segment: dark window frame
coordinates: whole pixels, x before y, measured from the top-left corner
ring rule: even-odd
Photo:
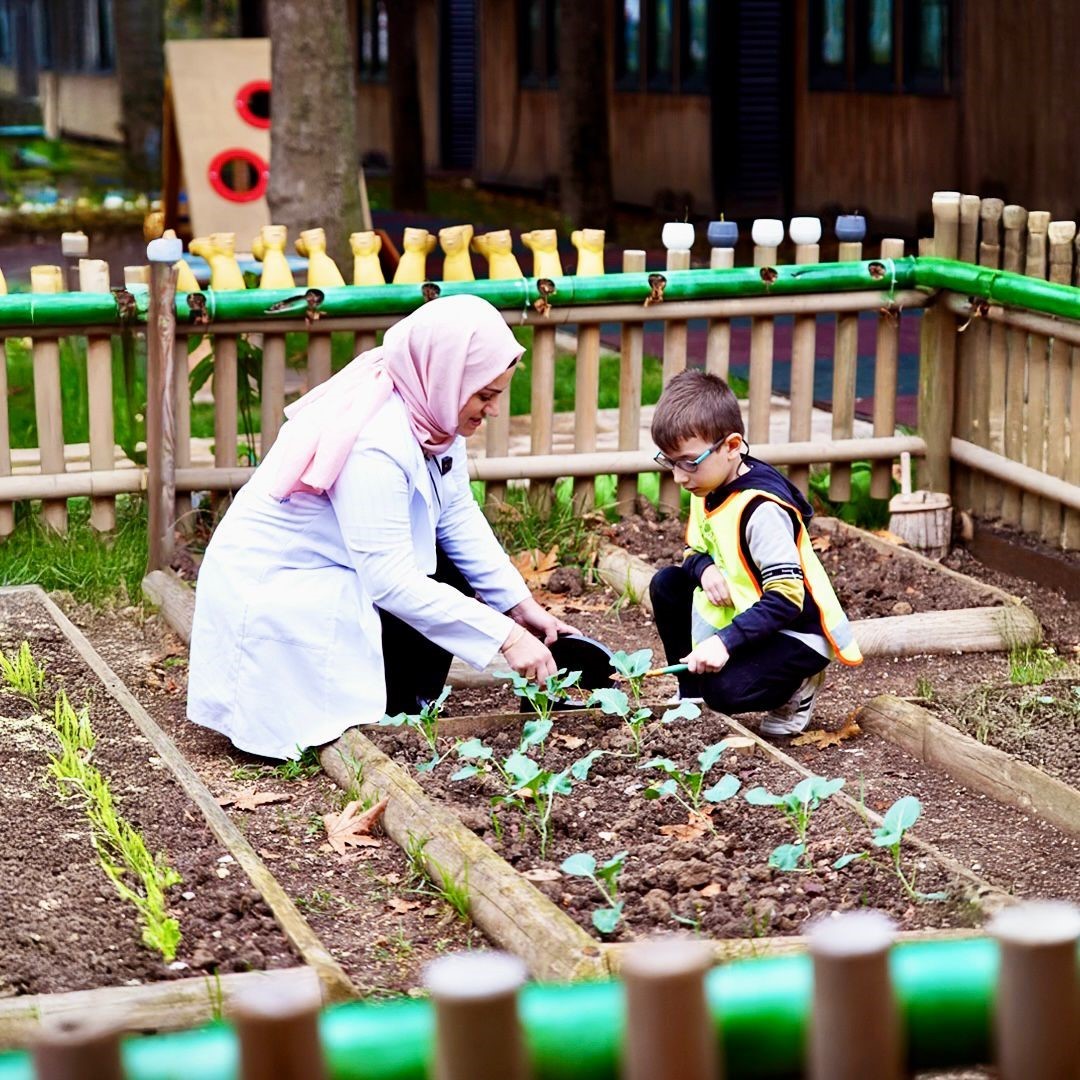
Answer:
[[[388,11],[387,4],[392,0],[361,0],[357,8],[356,45],[357,77],[361,83],[374,85],[385,84],[388,80],[389,45]],[[385,27],[387,46],[386,56],[380,56],[379,41],[380,10],[386,22]],[[371,60],[367,59],[364,54],[365,31],[369,36],[371,47]]]
[[[517,49],[519,86],[526,89],[555,89],[558,85],[558,0],[517,0]],[[530,23],[529,14],[531,9],[539,9],[541,33],[539,49],[533,49],[530,37]]]
[[[711,60],[713,53],[714,2],[706,6],[705,46],[706,51],[703,71],[690,73],[690,33],[689,0],[671,0],[671,35],[669,67],[666,71],[658,64],[653,46],[658,20],[657,0],[640,0],[637,45],[638,68],[636,72],[627,69],[627,26],[623,0],[614,0],[614,87],[617,92],[692,95],[709,95],[711,79]]]

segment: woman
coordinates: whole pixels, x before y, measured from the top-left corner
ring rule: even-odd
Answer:
[[[557,671],[548,645],[569,628],[538,604],[500,546],[471,495],[463,439],[477,431],[486,416],[496,416],[523,349],[493,306],[478,297],[464,295],[433,300],[386,331],[382,346],[358,357],[337,375],[290,406],[280,437],[218,525],[200,569],[191,646],[188,717],[225,735],[239,748],[266,757],[295,758],[303,748],[331,741],[352,725],[376,723],[386,712],[416,711],[418,703],[439,695],[453,654],[482,669],[500,650],[510,668],[537,682]]]

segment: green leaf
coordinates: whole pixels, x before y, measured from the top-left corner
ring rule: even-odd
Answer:
[[[744,796],[747,802],[752,805],[769,806],[780,806],[784,805],[784,799],[767,791],[764,787],[758,786],[747,791]]]
[[[535,784],[541,795],[548,795],[555,794],[568,795],[572,793],[573,783],[570,777],[570,770],[566,769],[556,774],[539,773],[539,782]]]
[[[470,778],[478,774],[481,770],[476,765],[468,765],[458,770],[450,776],[450,781],[457,781]]]
[[[674,794],[677,790],[678,785],[675,779],[668,779],[659,784],[654,784],[644,790],[643,797],[647,799],[659,799]]]
[[[626,693],[616,688],[603,688],[594,691],[586,703],[590,706],[599,706],[605,714],[610,715],[626,716],[629,711],[629,700]]]
[[[671,759],[662,757],[656,757],[642,763],[637,767],[641,769],[653,767],[659,768],[667,773],[678,772],[677,767]]]
[[[914,796],[909,795],[901,798],[892,804],[884,816],[883,828],[888,831],[897,833],[901,835],[913,826],[920,816],[922,809],[921,802]]]
[[[707,773],[720,758],[730,742],[726,739],[709,746],[698,755],[698,761],[703,773]]]
[[[542,773],[538,764],[530,758],[516,750],[504,761],[504,768],[519,788],[529,783]]]
[[[938,891],[930,893],[926,893],[917,891],[917,895],[920,900],[943,901],[948,899],[949,895],[947,891]]]
[[[407,718],[406,713],[400,713],[393,716],[385,715],[378,721],[378,726],[387,726],[398,727],[406,722]]]
[[[629,853],[626,849],[615,854],[599,868],[596,875],[607,882],[614,879],[623,868]]]
[[[579,852],[565,859],[559,868],[562,872],[570,875],[590,877],[594,875],[596,867],[596,861],[593,855],[587,852]]]
[[[833,870],[841,870],[853,862],[867,857],[867,852],[861,852],[857,853],[849,853],[842,856],[835,861],[832,865]]]
[[[884,828],[879,828],[874,831],[872,839],[873,844],[878,847],[893,847],[898,846],[902,841],[904,835],[900,832],[896,832],[888,830]]]
[[[768,866],[786,871],[798,869],[799,861],[806,851],[806,844],[783,844],[774,849],[768,859]]]
[[[603,934],[609,934],[613,932],[621,918],[623,907],[623,901],[619,901],[614,907],[595,910],[592,914],[592,922],[597,931]]]
[[[652,649],[642,649],[631,653],[619,650],[613,654],[610,663],[618,673],[631,678],[642,676],[649,670],[652,660]]]
[[[550,733],[553,725],[551,719],[538,719],[524,723],[523,734],[518,750],[524,751],[533,746],[539,745],[545,741]]]
[[[456,744],[455,749],[459,757],[464,760],[478,759],[487,760],[491,758],[493,754],[492,749],[483,744],[479,738],[473,738]]]
[[[417,772],[421,773],[430,772],[440,763],[441,759],[437,754],[433,758],[426,762],[420,763],[415,766]]]
[[[606,752],[600,749],[595,749],[573,763],[570,770],[574,779],[581,781],[586,780],[592,765],[597,758]]]
[[[664,724],[671,723],[679,719],[686,719],[690,720],[698,718],[701,714],[701,710],[698,705],[688,700],[683,700],[676,706],[667,710],[663,715],[661,719]]]
[[[741,780],[737,777],[730,774],[725,774],[720,781],[705,791],[704,796],[705,800],[711,803],[717,803],[728,800],[736,794],[741,786]]]

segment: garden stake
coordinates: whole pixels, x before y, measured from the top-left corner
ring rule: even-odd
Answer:
[[[240,1080],[324,1080],[327,1074],[318,1028],[318,1018],[322,1002],[318,983],[315,979],[298,978],[290,984],[258,985],[237,996],[234,1005],[234,1017],[240,1051]]]

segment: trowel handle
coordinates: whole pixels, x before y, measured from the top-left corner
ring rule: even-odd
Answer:
[[[688,665],[684,663],[680,663],[650,670],[645,673],[647,677],[671,674],[676,674],[684,672],[688,670]]]

